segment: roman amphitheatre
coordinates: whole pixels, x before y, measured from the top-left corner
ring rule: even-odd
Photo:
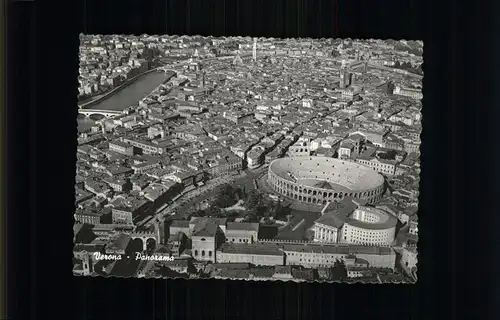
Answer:
[[[313,156],[315,157],[288,157],[275,160],[270,165],[268,171],[268,183],[275,192],[288,198],[307,204],[324,205],[329,202],[342,200],[346,196],[364,200],[369,204],[375,204],[380,200],[384,191],[384,178],[372,168],[356,163],[333,158]]]

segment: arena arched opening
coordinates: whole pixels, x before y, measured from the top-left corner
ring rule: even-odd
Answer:
[[[380,200],[384,191],[384,177],[371,168],[357,163],[333,158],[312,156],[314,157],[288,157],[275,160],[270,164],[268,171],[268,183],[275,192],[292,200],[315,205],[324,205],[329,202],[342,200],[346,196],[365,200],[368,204],[375,204]]]

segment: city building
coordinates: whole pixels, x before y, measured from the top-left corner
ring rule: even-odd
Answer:
[[[126,138],[122,138],[122,142],[126,143],[137,148],[144,154],[164,154],[167,150],[167,146],[162,145],[160,144],[156,144],[149,142]]]
[[[288,148],[288,152],[287,152],[290,157],[309,156],[311,153],[311,148],[308,141],[304,140],[299,140],[293,145]]]
[[[134,225],[134,221],[135,221],[143,214],[148,211],[152,204],[148,201],[143,199],[134,199],[131,201],[121,201],[117,206],[112,208],[112,220],[114,224]]]
[[[193,256],[196,260],[216,262],[216,251],[218,244],[221,240],[223,238],[223,234],[220,230],[217,224],[213,223],[207,223],[199,227],[194,230],[191,236],[192,244],[192,252]]]
[[[168,244],[170,245],[170,252],[173,257],[178,258],[180,257],[183,252],[187,247],[187,238],[185,234],[181,232],[177,232],[179,233],[171,234],[168,240]]]
[[[237,243],[246,243],[250,244],[255,242],[258,238],[259,227],[259,223],[230,222],[228,222],[226,228],[225,236],[226,238],[226,242]]]
[[[114,140],[116,141],[110,141],[109,144],[109,150],[122,154],[129,156],[133,156],[134,154],[134,150],[132,145],[124,143],[118,140]]]
[[[416,273],[418,266],[418,254],[416,248],[417,247],[406,247],[408,248],[403,248],[401,254],[401,261],[400,259],[401,266],[405,271],[406,273],[410,275],[414,278],[416,279]]]
[[[395,216],[382,210],[361,205],[351,198],[346,198],[339,203],[333,202],[326,205],[322,212],[322,216],[314,222],[314,242],[335,243],[359,244],[368,245],[391,245],[394,241],[395,237],[396,227],[398,220]]]
[[[223,117],[234,123],[238,125],[239,124],[243,123],[243,122],[254,118],[254,113],[248,113],[228,112],[224,112],[223,115]]]
[[[267,243],[263,244],[259,243],[250,244],[230,243],[223,243],[217,253],[217,263],[250,263],[257,266],[263,265],[264,266],[269,266],[284,265],[285,261],[285,255],[276,244],[271,244]]]
[[[422,91],[421,89],[417,89],[407,88],[399,86],[395,86],[394,89],[393,94],[395,95],[399,95],[409,97],[417,100],[421,100],[423,97]]]
[[[413,235],[418,236],[418,221],[414,220],[409,222],[409,233]]]
[[[308,268],[330,267],[335,265],[336,262],[341,261],[345,262],[346,258],[355,257],[367,261],[369,266],[373,268],[386,268],[395,269],[396,255],[393,249],[389,247],[368,246],[329,244],[282,244],[284,253],[286,254],[286,265],[296,265]]]
[[[174,220],[170,223],[169,228],[169,234],[170,236],[174,236],[178,234],[178,233],[182,233],[186,235],[186,236],[190,236],[191,234],[190,225],[190,221],[186,220]]]

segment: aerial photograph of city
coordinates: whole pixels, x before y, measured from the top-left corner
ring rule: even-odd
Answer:
[[[423,42],[414,40],[382,40],[179,36],[163,35],[82,35],[80,39],[78,89],[77,148],[75,190],[73,274],[80,276],[151,278],[218,279],[232,280],[364,283],[413,283],[417,281],[418,206],[420,175],[420,136],[422,129]]]

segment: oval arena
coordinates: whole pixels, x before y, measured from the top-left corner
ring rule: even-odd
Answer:
[[[345,196],[349,196],[360,199],[366,200],[369,204],[373,204],[379,201],[384,191],[384,177],[374,170],[368,167],[357,163],[345,161],[339,159],[324,157],[287,157],[275,160],[270,165],[268,171],[268,182],[272,189],[278,193],[289,198],[308,204],[322,205],[335,200],[342,200]]]

